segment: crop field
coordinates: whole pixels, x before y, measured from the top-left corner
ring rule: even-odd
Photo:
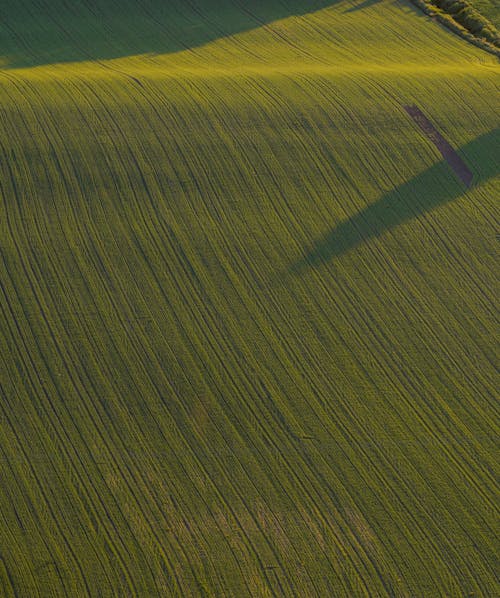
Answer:
[[[498,273],[495,263],[498,246],[499,150],[499,60],[449,32],[404,0],[279,1],[275,0],[17,0],[0,5],[0,597],[168,596],[429,597],[498,596]],[[439,149],[442,137],[473,176],[468,187]]]

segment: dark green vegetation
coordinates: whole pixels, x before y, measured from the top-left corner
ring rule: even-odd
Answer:
[[[0,547],[0,594],[7,596],[430,596],[494,596],[497,592],[496,389],[498,385],[495,333],[497,329],[495,259],[498,192],[498,61],[448,32],[405,2],[254,2],[176,2],[53,2],[22,0],[0,9],[0,156]],[[416,104],[455,148],[475,176],[467,190],[402,107]]]
[[[488,20],[475,9],[471,3],[466,0],[431,0],[434,5],[442,9],[469,32],[478,37],[483,38],[492,43],[500,47],[500,36],[496,30]]]
[[[472,2],[465,0],[412,0],[415,5],[419,7],[427,14],[433,17],[443,25],[470,42],[500,57],[500,34],[496,27],[500,10],[495,10],[488,3]],[[493,21],[489,20],[485,14],[493,16]],[[480,12],[479,8],[486,8],[486,13]]]
[[[498,3],[496,0],[470,0],[470,2],[474,8],[475,8],[483,15],[498,29],[500,26],[500,11]]]

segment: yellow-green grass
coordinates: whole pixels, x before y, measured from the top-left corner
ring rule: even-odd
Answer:
[[[244,3],[127,3],[121,12],[118,3],[21,2],[4,11],[0,81],[0,388],[1,392],[0,585],[4,596],[492,596],[496,594],[496,440],[497,328],[495,267],[498,178],[497,59],[457,38],[404,2],[255,3],[250,15]],[[475,176],[473,186],[466,190],[402,107],[417,104],[461,155]]]

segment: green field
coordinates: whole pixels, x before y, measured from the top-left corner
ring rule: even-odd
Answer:
[[[499,60],[446,30],[405,1],[153,0],[17,0],[0,7],[0,597],[129,596],[461,597],[498,596],[498,351],[497,272],[499,172]],[[416,104],[458,152],[475,176],[467,190],[404,109]]]

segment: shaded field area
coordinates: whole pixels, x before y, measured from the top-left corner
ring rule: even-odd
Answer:
[[[407,182],[384,195],[378,200],[339,224],[321,240],[317,242],[311,252],[302,260],[293,265],[292,270],[301,269],[309,264],[318,265],[344,253],[406,222],[424,215],[430,210],[460,197],[464,191],[464,186],[449,181],[444,163],[437,163]],[[497,156],[500,145],[500,129],[496,129],[463,146],[462,153],[466,159],[473,156],[480,157],[482,166],[482,182],[487,182],[490,178],[498,175],[498,163]],[[442,181],[447,179],[447,184],[443,186]]]
[[[204,45],[214,40],[257,28],[278,20],[315,11],[333,4],[332,0],[316,0],[306,3],[302,0],[282,2],[276,0],[247,3],[233,0],[170,0],[166,2],[162,0],[97,0],[69,2],[58,0],[38,2],[31,0],[7,3],[0,10],[0,53],[9,68],[31,67],[48,63],[71,62],[112,59],[137,54],[162,54],[179,52]]]
[[[25,0],[0,12],[10,37],[0,36],[4,68],[0,72],[0,590],[4,596],[416,596],[492,596],[497,593],[498,467],[496,462],[498,359],[494,338],[498,329],[496,265],[499,180],[498,157],[497,60],[441,28],[403,2],[255,3],[250,15],[244,2],[126,3],[129,15],[139,22],[135,31],[105,1],[49,4]],[[473,174],[472,186],[465,187],[402,106],[418,106]],[[194,27],[189,37],[175,19]]]

